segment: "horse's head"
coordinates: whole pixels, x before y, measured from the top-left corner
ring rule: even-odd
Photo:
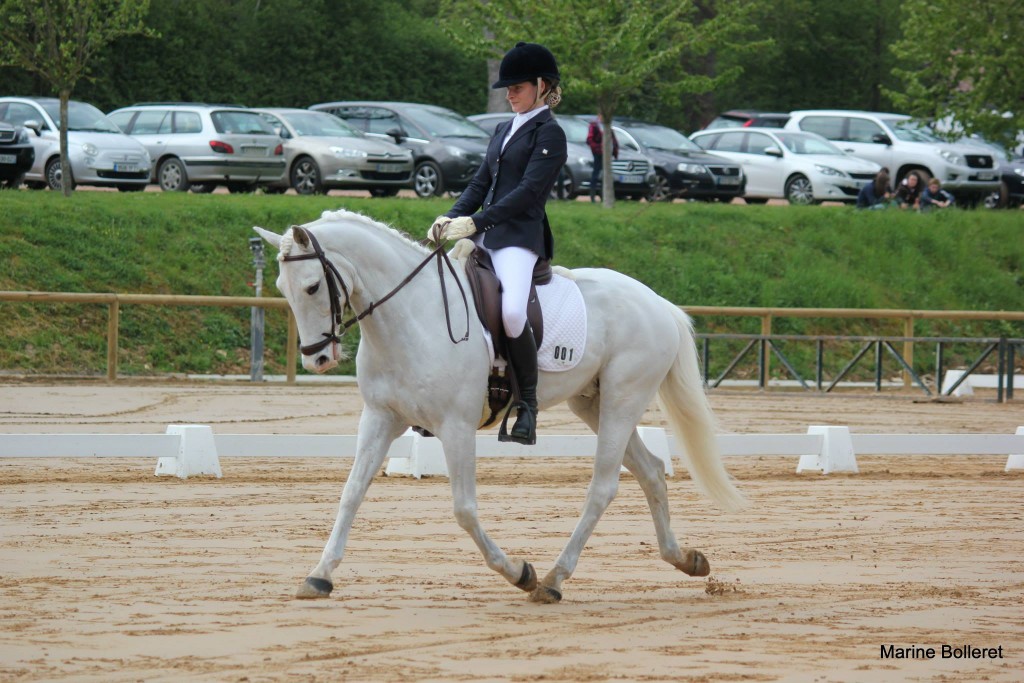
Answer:
[[[299,336],[303,367],[310,372],[323,373],[333,368],[346,357],[338,336],[342,312],[348,303],[349,290],[336,268],[328,259],[312,235],[304,227],[292,226],[282,236],[259,227],[253,227],[256,232],[278,250],[279,274],[275,284],[288,302],[295,318]]]

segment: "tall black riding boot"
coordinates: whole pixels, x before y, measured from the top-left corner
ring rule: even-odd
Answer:
[[[509,440],[527,445],[534,445],[536,441],[537,398],[536,389],[538,379],[537,348],[532,329],[528,322],[519,337],[508,339],[507,347],[519,389],[520,401],[517,407],[517,419],[508,436]]]

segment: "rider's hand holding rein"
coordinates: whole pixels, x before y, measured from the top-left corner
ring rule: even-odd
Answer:
[[[446,216],[439,216],[428,231],[427,238],[438,245],[447,240],[457,240],[465,238],[475,234],[477,230],[475,223],[472,218],[468,216],[458,217],[453,219]]]

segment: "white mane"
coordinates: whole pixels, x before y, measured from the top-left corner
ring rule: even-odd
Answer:
[[[416,248],[426,254],[430,251],[414,240],[406,233],[384,223],[375,220],[363,214],[356,212],[343,209],[334,211],[324,211],[321,216],[321,220],[353,221],[368,226],[398,238],[402,241]]]

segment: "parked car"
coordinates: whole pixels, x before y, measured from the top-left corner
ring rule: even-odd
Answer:
[[[154,160],[153,179],[164,191],[183,191],[211,192],[219,185],[224,185],[232,192],[249,192],[279,180],[285,171],[283,141],[258,113],[247,108],[196,103],[142,103],[119,109],[109,114],[110,119],[129,135],[145,146]]]
[[[620,140],[619,158],[612,161],[613,182],[616,198],[626,198],[637,200],[648,197],[655,182],[654,163],[646,156],[623,145]],[[586,142],[589,123],[595,116],[557,115],[557,120],[565,132],[568,142],[577,144],[581,150],[579,159],[580,175],[576,176],[576,168],[570,167],[574,175],[572,179],[578,194],[588,194],[590,189],[590,179],[593,166],[593,156]]]
[[[413,189],[419,197],[440,195],[447,191],[459,192],[465,188],[483,162],[489,137],[486,132],[460,114],[442,107],[424,104],[399,102],[357,101],[340,101],[311,105],[309,109],[331,113],[372,137],[390,141],[412,151],[415,164]]]
[[[745,197],[748,203],[763,203],[772,198],[784,198],[793,204],[812,204],[825,200],[847,202],[855,202],[861,187],[875,177],[881,167],[875,162],[850,156],[820,136],[812,133],[788,131],[770,128],[744,128],[701,131],[691,134],[691,139],[705,149],[742,164],[747,179]]]
[[[20,126],[16,126],[0,121],[0,187],[9,188],[18,188],[24,175],[32,166],[35,159],[35,153],[26,129]]]
[[[765,112],[750,110],[730,110],[720,114],[705,126],[703,130],[713,130],[723,128],[748,127],[759,127],[782,128],[790,118],[789,114],[777,112]]]
[[[973,204],[999,189],[1000,182],[998,169],[991,153],[971,146],[943,141],[925,127],[916,124],[909,116],[896,114],[838,110],[793,111],[785,129],[807,131],[819,134],[834,142],[846,152],[875,162],[888,169],[897,183],[912,170],[926,178],[939,177],[944,188],[955,195],[959,204]]]
[[[1000,186],[998,190],[987,195],[983,199],[984,205],[988,208],[1000,208],[1019,207],[1024,199],[1024,158],[1000,144],[992,142],[977,134],[961,137],[957,142],[970,146],[979,147],[992,155],[998,171],[1000,180]]]
[[[667,127],[631,119],[617,119],[613,128],[621,147],[625,147],[644,155],[654,162],[655,179],[647,198],[651,201],[671,200],[675,198],[729,201],[744,194],[746,179],[740,164],[720,156],[707,152],[680,132]]]
[[[67,178],[72,186],[79,185],[112,186],[124,191],[143,190],[150,180],[151,157],[143,146],[123,133],[95,107],[89,104],[73,100],[68,102],[68,157],[71,168]],[[30,129],[29,139],[34,151],[35,158],[31,167],[24,175],[25,184],[34,189],[60,189],[65,179],[60,159],[60,100],[55,98],[15,97],[0,97],[0,119],[14,125]]]
[[[300,194],[319,194],[331,189],[366,189],[375,197],[394,196],[400,189],[412,187],[413,160],[411,152],[387,141],[370,138],[333,115],[323,112],[289,108],[256,109],[271,128],[283,138],[287,171],[279,181],[270,185],[269,191],[285,191],[290,187]]]

